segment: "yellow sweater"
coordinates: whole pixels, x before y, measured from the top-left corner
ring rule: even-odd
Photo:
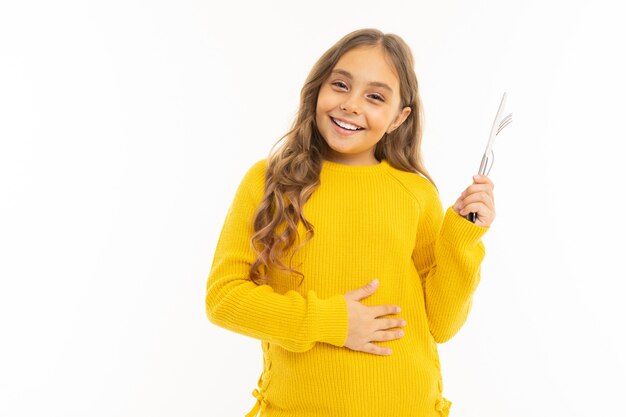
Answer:
[[[271,284],[258,286],[249,279],[248,271],[255,258],[249,242],[253,230],[252,216],[262,197],[267,159],[262,159],[249,168],[240,184],[226,217],[217,245],[207,284],[206,313],[212,323],[240,334],[259,339],[263,350],[264,368],[253,394],[257,402],[247,416],[282,417],[439,417],[448,415],[451,403],[441,395],[443,389],[437,345],[452,338],[466,321],[480,277],[480,264],[485,254],[481,238],[488,229],[471,223],[450,209],[444,214],[436,188],[422,176],[396,169],[385,160],[373,166],[349,166],[324,160],[320,178],[321,184],[304,206],[304,215],[313,224],[315,236],[294,255],[293,265],[306,276],[298,287],[301,277],[270,270]],[[375,278],[379,279],[378,290],[359,302],[369,306],[387,304],[400,305],[402,312],[384,317],[406,319],[405,335],[398,339],[375,343],[392,349],[392,355],[382,356],[356,351],[343,347],[347,337],[348,317],[345,293],[363,286]],[[304,239],[306,229],[299,223],[299,234]]]

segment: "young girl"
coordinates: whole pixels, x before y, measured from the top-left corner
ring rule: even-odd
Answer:
[[[265,366],[253,394],[258,400],[247,417],[306,417],[447,417],[452,402],[444,398],[437,345],[452,338],[466,321],[479,280],[484,248],[481,238],[494,219],[493,184],[487,177],[477,177],[444,214],[437,190],[421,161],[422,110],[411,51],[400,37],[370,29],[351,32],[334,45],[315,64],[302,89],[298,115],[280,150],[254,164],[243,177],[222,227],[207,285],[206,312],[211,323],[261,341]],[[474,224],[464,217],[473,211],[478,215]]]

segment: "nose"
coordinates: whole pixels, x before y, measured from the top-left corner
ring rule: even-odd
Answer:
[[[358,105],[357,100],[352,94],[346,94],[345,98],[341,104],[340,105],[341,110],[342,110],[349,113],[357,114],[361,113]]]

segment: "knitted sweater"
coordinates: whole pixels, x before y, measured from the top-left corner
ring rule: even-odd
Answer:
[[[257,285],[249,279],[249,268],[256,258],[250,244],[253,215],[263,196],[267,158],[255,163],[243,177],[227,214],[217,245],[206,288],[206,312],[209,320],[216,325],[261,341],[264,365],[257,387],[252,393],[257,400],[247,417],[289,417],[439,417],[448,415],[451,402],[442,396],[443,387],[437,345],[452,338],[466,321],[480,277],[480,265],[485,253],[481,238],[488,229],[471,223],[449,208],[444,214],[437,190],[421,175],[396,169],[386,160],[372,166],[350,166],[324,160],[320,176],[321,183],[304,205],[304,216],[314,227],[314,237],[294,254],[292,265],[304,274],[304,278],[281,271],[269,270],[270,284]],[[374,343],[392,349],[392,355],[382,356],[344,348],[348,331],[348,314],[345,293],[359,288],[376,278],[380,279],[378,289],[360,302],[365,305],[399,305],[402,311],[381,318],[403,318],[407,323],[402,338]],[[301,222],[298,227],[301,241],[306,234]]]

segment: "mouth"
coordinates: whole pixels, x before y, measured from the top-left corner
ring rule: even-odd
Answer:
[[[361,131],[359,130],[364,130],[364,128],[346,121],[342,120],[332,117],[330,117],[333,123],[340,128],[347,131],[352,132]]]

